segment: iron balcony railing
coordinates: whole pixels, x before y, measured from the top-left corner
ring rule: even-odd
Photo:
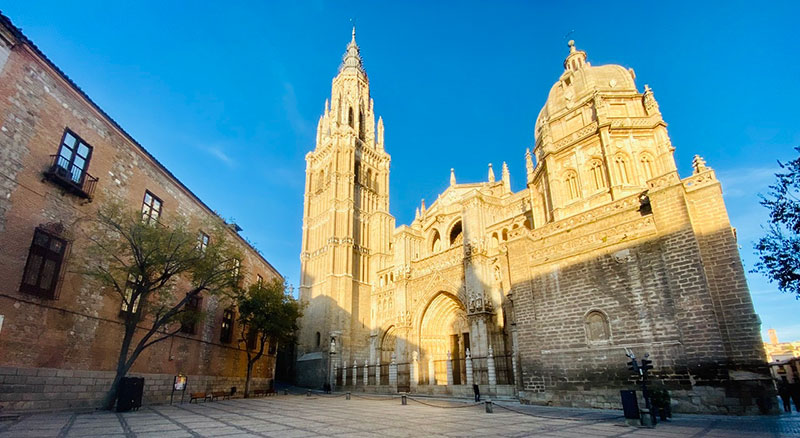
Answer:
[[[52,160],[52,164],[45,173],[45,177],[76,195],[82,198],[91,200],[94,191],[99,178],[94,177],[79,167],[70,163],[70,161],[60,155],[51,155]]]

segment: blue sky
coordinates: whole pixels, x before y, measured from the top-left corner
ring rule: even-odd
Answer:
[[[309,1],[265,2],[119,2],[7,1],[0,2],[0,9],[101,106],[210,206],[243,226],[243,232],[294,285],[298,283],[305,154],[313,147],[316,125],[350,34],[350,18],[357,19],[358,37],[378,114],[385,118],[387,151],[392,155],[391,210],[400,224],[410,222],[421,197],[431,201],[447,186],[451,166],[460,182],[485,180],[487,164],[508,161],[514,190],[524,188],[524,150],[532,145],[535,118],[563,68],[568,32],[593,65],[613,63],[635,68],[638,88],[650,84],[667,122],[681,176],[689,176],[693,154],[703,155],[722,181],[732,223],[736,227],[746,270],[754,264],[753,244],[767,215],[756,194],[765,192],[779,161],[790,159],[800,142],[800,65],[797,54],[800,33],[796,29],[800,8],[793,2],[652,2],[569,2],[557,7],[548,2]],[[780,293],[760,275],[747,274],[754,301],[765,330],[775,327],[782,340],[800,339],[800,301]]]

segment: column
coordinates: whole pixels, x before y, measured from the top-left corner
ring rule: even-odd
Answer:
[[[496,394],[496,386],[497,382],[496,375],[495,363],[493,355],[493,350],[490,344],[488,349],[487,364],[488,372],[489,390],[490,394]]]
[[[446,374],[447,380],[446,385],[453,385],[454,380],[453,377],[453,368],[451,352],[449,350],[447,353],[446,371],[447,375]]]
[[[369,371],[368,364],[368,360],[366,360],[365,359],[364,364],[363,384],[365,386],[369,385],[368,384],[369,378]]]
[[[513,372],[514,384],[516,388],[521,388],[521,380],[519,371],[518,366],[518,351],[515,345],[512,355],[512,364]]]
[[[429,354],[428,359],[428,367],[429,385],[436,385],[435,368],[435,363],[434,358],[432,354]]]
[[[358,382],[357,380],[358,374],[357,372],[358,368],[357,364],[357,360],[354,360],[353,365],[353,369],[352,384],[354,387],[356,386]]]
[[[344,359],[342,362],[342,386],[346,386],[347,384],[347,363]]]
[[[381,385],[381,368],[380,357],[377,357],[375,363],[375,385],[377,386]]]
[[[471,356],[470,348],[467,348],[466,351],[465,365],[466,371],[466,384],[471,388],[474,382],[473,373],[473,364]]]

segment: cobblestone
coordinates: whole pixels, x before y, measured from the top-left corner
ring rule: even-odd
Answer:
[[[373,397],[368,400],[354,397],[349,401],[342,397],[281,395],[274,397],[254,399],[241,399],[195,404],[152,406],[133,412],[119,414],[111,412],[34,414],[23,416],[17,421],[0,423],[0,438],[93,437],[143,438],[150,437],[276,437],[297,438],[323,436],[354,437],[399,437],[420,436],[455,437],[466,436],[489,437],[576,437],[718,438],[800,437],[800,414],[769,417],[729,417],[706,415],[681,415],[652,429],[629,427],[624,424],[620,411],[529,406],[507,401],[495,403],[494,413],[487,415],[483,406],[448,400],[424,399],[422,404],[411,398],[405,407],[398,397]]]

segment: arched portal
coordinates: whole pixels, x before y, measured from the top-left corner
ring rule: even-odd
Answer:
[[[439,292],[429,303],[423,315],[420,326],[420,374],[425,382],[432,384],[447,385],[447,353],[451,351],[453,363],[453,380],[450,384],[463,384],[463,360],[466,350],[469,346],[469,327],[464,306],[455,296],[445,292]]]

